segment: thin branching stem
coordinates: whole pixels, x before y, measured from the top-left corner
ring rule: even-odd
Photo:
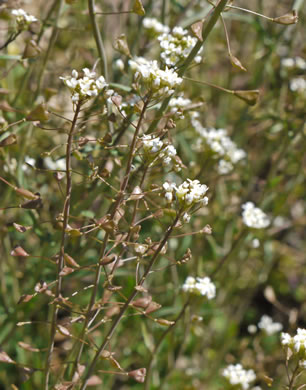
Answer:
[[[54,345],[59,307],[56,302],[56,299],[60,297],[62,288],[62,277],[60,274],[64,265],[65,243],[67,235],[66,231],[68,226],[70,207],[71,201],[72,183],[71,160],[71,154],[74,132],[76,128],[79,113],[81,106],[81,102],[79,102],[76,107],[74,116],[69,133],[67,142],[66,151],[66,195],[63,208],[63,218],[62,235],[60,247],[60,252],[57,267],[57,279],[55,297],[53,307],[51,331],[45,367],[45,372],[44,389],[48,390],[52,354],[54,349]]]
[[[128,298],[118,315],[115,319],[109,331],[105,337],[101,345],[97,351],[93,359],[89,365],[86,375],[84,377],[80,390],[85,390],[87,387],[87,383],[89,378],[93,373],[97,363],[102,353],[106,347],[109,343],[116,329],[125,313],[129,307],[130,304],[136,296],[143,285],[161,251],[163,248],[182,214],[182,210],[179,210],[174,220],[167,230],[164,236],[152,257],[138,284]]]
[[[120,191],[118,192],[111,212],[110,219],[112,220],[120,205],[124,197],[125,192],[128,184],[131,172],[132,162],[135,154],[135,150],[136,144],[141,127],[145,114],[148,105],[151,98],[148,96],[144,103],[134,134],[130,150],[126,168],[125,174],[120,187]],[[97,266],[94,284],[94,286],[88,307],[87,309],[86,316],[80,337],[82,339],[84,339],[87,330],[88,324],[90,321],[91,313],[96,297],[103,267],[100,263]],[[72,371],[71,378],[77,367],[77,365],[80,360],[83,350],[83,344],[80,344]],[[109,233],[106,233],[104,237],[102,246],[100,252],[100,256],[99,260],[104,257],[106,248],[109,238]]]

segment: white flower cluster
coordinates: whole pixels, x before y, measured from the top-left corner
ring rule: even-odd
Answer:
[[[3,168],[4,172],[8,172],[12,173],[12,172],[16,171],[18,164],[17,160],[15,158],[11,158],[8,163],[3,165]],[[25,156],[24,162],[21,166],[22,171],[24,172],[28,172],[30,170],[29,165],[30,165],[33,167],[35,167],[35,159],[28,156]]]
[[[176,188],[176,184],[166,182],[162,185],[165,191],[165,196],[168,202],[171,203],[173,199],[173,192],[175,192],[175,195],[179,202],[184,208],[189,207],[196,204],[200,204],[202,206],[206,206],[208,203],[208,199],[205,195],[209,188],[204,184],[200,184],[199,180],[194,180],[188,179]]]
[[[197,132],[201,137],[198,141],[198,143],[196,146],[197,150],[203,150],[203,141],[206,147],[212,151],[216,157],[221,158],[218,165],[218,172],[221,174],[227,174],[233,170],[235,164],[246,157],[246,154],[244,150],[237,148],[237,146],[229,137],[225,129],[217,129],[211,128],[209,129],[203,128],[199,121],[196,119],[192,119],[192,124]]]
[[[283,58],[281,61],[281,65],[285,68],[290,68],[288,69],[295,68],[303,70],[306,70],[306,61],[302,58],[298,56],[294,58]]]
[[[58,170],[65,171],[66,169],[66,159],[64,158],[59,159],[55,161],[50,157],[46,157],[44,160],[44,163],[47,168],[47,169],[54,170]]]
[[[129,64],[133,72],[134,71],[136,80],[140,77],[148,90],[155,95],[158,96],[166,95],[167,96],[171,95],[176,87],[181,83],[183,79],[172,69],[167,69],[167,66],[165,70],[160,69],[156,60],[152,61],[146,59],[142,57],[136,57],[132,60],[129,60]]]
[[[281,333],[281,344],[291,349],[292,352],[295,353],[299,354],[302,359],[306,359],[306,329],[300,328],[298,328],[297,331],[296,335],[292,337],[287,333]]]
[[[290,82],[290,90],[294,92],[300,93],[304,93],[306,90],[306,81],[304,78],[300,77],[295,77],[297,78],[293,78]]]
[[[180,160],[176,158],[177,152],[174,146],[162,141],[159,137],[155,137],[151,135],[142,135],[141,139],[145,155],[150,162],[151,167],[153,165],[161,159],[163,166],[168,166],[172,163],[175,171],[177,172],[181,170]]]
[[[16,21],[19,27],[20,28],[30,24],[34,22],[38,21],[38,19],[32,15],[29,14],[22,9],[15,9],[11,11],[11,14],[15,16],[16,17]]]
[[[270,221],[266,214],[259,208],[255,207],[254,203],[250,202],[248,202],[242,205],[243,210],[242,215],[243,221],[245,225],[249,227],[258,229],[267,227],[270,225]]]
[[[200,278],[198,277],[196,278],[189,276],[186,280],[182,287],[183,291],[197,295],[206,296],[209,300],[215,298],[216,294],[216,288],[215,286],[211,281],[209,277]]]
[[[271,317],[267,315],[263,315],[260,320],[258,324],[258,327],[263,330],[269,335],[271,335],[278,332],[282,330],[283,328],[282,324],[277,322],[273,322],[272,318]]]
[[[184,96],[182,95],[180,95],[176,97],[172,97],[169,102],[170,112],[175,114],[178,113],[179,113],[179,118],[183,120],[184,116],[182,112],[184,109],[185,108],[191,104],[192,102],[190,99],[182,97]]]
[[[245,390],[249,389],[250,383],[254,381],[256,378],[255,372],[251,369],[249,370],[245,370],[241,364],[232,365],[232,364],[230,365],[224,369],[222,375],[229,381],[231,385],[235,386],[240,385],[243,390]]]
[[[91,71],[87,68],[83,68],[84,77],[79,77],[78,71],[74,70],[72,72],[72,76],[60,77],[60,78],[64,83],[70,90],[72,94],[72,101],[77,104],[80,101],[84,101],[96,96],[104,89],[108,86],[103,76],[96,78],[96,73],[93,71]]]
[[[158,37],[162,51],[160,56],[167,66],[175,66],[180,61],[187,58],[193,48],[197,42],[197,38],[188,35],[188,31],[183,29],[182,27],[174,27],[171,33],[164,33]],[[196,56],[194,60],[198,64],[201,60],[201,56]],[[198,53],[202,52],[202,47],[201,49]]]
[[[157,36],[164,33],[167,33],[171,30],[170,29],[169,27],[164,25],[161,23],[155,18],[151,18],[145,17],[143,20],[143,26],[145,30],[147,30],[150,35]]]

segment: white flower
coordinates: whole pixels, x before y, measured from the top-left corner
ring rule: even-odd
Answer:
[[[257,332],[257,328],[256,325],[252,324],[250,325],[249,325],[247,329],[250,334],[255,334]]]
[[[175,185],[173,183],[165,182],[163,185],[164,190],[167,192],[172,192],[175,187]]]
[[[306,329],[300,328],[298,328],[297,331],[296,335],[292,337],[287,333],[281,333],[281,344],[286,347],[290,348],[293,354],[297,354],[298,358],[305,362],[300,363],[303,367],[305,365],[306,353]]]
[[[183,112],[185,108],[189,106],[192,102],[190,99],[186,98],[184,98],[182,94],[177,97],[172,97],[169,102],[170,112],[174,114],[178,113],[179,114],[179,118],[182,119],[184,118]]]
[[[299,68],[297,69],[305,70],[306,68],[306,61],[302,58],[298,56],[294,58],[283,58],[281,61],[281,65],[285,68]]]
[[[143,149],[144,147],[145,152],[152,154],[158,153],[162,148],[163,147],[163,143],[158,136],[154,138],[154,137],[150,135],[145,135],[141,138],[143,145]]]
[[[165,197],[168,203],[171,203],[173,199],[173,195],[172,192],[166,192],[165,195]]]
[[[199,184],[201,183],[197,180],[192,180],[188,179],[180,185],[176,190],[176,195],[180,203],[184,205],[186,208],[186,206],[190,206],[199,202],[201,202],[203,206],[204,205],[208,204],[208,199],[205,195],[208,190],[208,187],[204,184]]]
[[[200,278],[198,277],[196,278],[189,276],[186,280],[182,287],[183,291],[197,295],[206,296],[209,300],[215,298],[216,292],[216,287],[211,281],[209,277]]]
[[[248,370],[245,370],[241,364],[237,364],[235,365],[230,365],[226,368],[223,371],[222,375],[229,381],[231,385],[239,385],[241,386],[243,390],[245,390],[249,389],[250,383],[254,381],[255,381],[256,377],[255,373],[252,369]]]
[[[196,283],[196,279],[194,277],[189,276],[186,280],[182,287],[183,291],[187,292],[193,289]]]
[[[139,78],[144,84],[147,89],[156,96],[160,96],[164,95],[168,96],[172,94],[177,86],[182,83],[182,78],[172,69],[167,69],[167,66],[165,70],[160,69],[156,60],[152,61],[147,60],[142,57],[137,57],[132,60],[129,60],[129,64],[132,70],[135,74],[135,79]]]
[[[184,213],[182,219],[183,217],[183,221],[187,223],[189,223],[191,217],[188,213]]]
[[[135,247],[135,252],[140,254],[143,255],[146,251],[148,247],[146,246],[148,245],[136,244]]]
[[[84,76],[79,78],[79,73],[75,70],[72,71],[72,75],[67,77],[59,77],[70,90],[72,94],[72,101],[77,104],[80,100],[84,101],[96,96],[104,89],[108,86],[103,76],[96,78],[96,72],[91,71],[87,68],[83,68],[83,72]]]
[[[302,58],[298,56],[296,57],[295,58],[295,64],[297,68],[302,70],[306,70],[306,61]]]
[[[176,197],[180,203],[185,207],[189,208],[189,207],[195,204],[199,204],[202,206],[206,206],[208,203],[208,199],[205,195],[209,188],[204,184],[200,184],[199,180],[192,180],[188,179],[176,188],[175,184],[167,182],[163,184],[163,187],[166,192],[165,196],[169,203],[173,200],[173,192],[175,192]]]
[[[292,342],[292,337],[287,333],[282,332],[281,335],[281,344],[284,346],[290,346]]]
[[[252,241],[252,247],[255,248],[255,249],[260,247],[260,242],[258,238],[254,238]]]
[[[281,61],[281,65],[284,67],[289,68],[293,68],[295,65],[295,60],[292,58],[283,58]]]
[[[175,187],[175,184],[173,183],[166,182],[163,184],[163,188],[165,191],[165,197],[168,203],[171,203],[173,200],[173,191]]]
[[[169,166],[172,162],[175,170],[179,170],[181,167],[180,160],[177,160],[175,157],[177,154],[176,148],[172,145],[162,141],[159,137],[155,137],[151,135],[143,135],[140,139],[142,142],[143,147],[145,156],[151,161],[151,166],[161,160],[164,166]]]
[[[278,332],[282,330],[283,328],[282,324],[277,322],[273,322],[272,318],[267,315],[263,315],[261,318],[259,324],[258,322],[258,327],[263,330],[269,335],[271,335]]]
[[[143,25],[144,29],[156,36],[162,33],[167,33],[170,31],[169,27],[164,25],[154,18],[150,18],[146,17],[143,20]]]
[[[25,172],[29,171],[29,166],[27,165],[31,165],[33,168],[35,165],[35,159],[28,156],[25,156],[25,161],[23,165],[22,163],[22,170]]]
[[[306,352],[306,329],[299,328],[297,329],[297,333],[293,338],[293,346],[295,351],[298,352],[302,351]]]
[[[174,66],[183,59],[187,58],[193,48],[197,42],[197,38],[189,36],[187,30],[185,30],[181,27],[174,27],[171,33],[164,33],[158,37],[162,51],[160,56],[167,66]],[[195,60],[198,64],[201,60],[201,57],[197,56]],[[202,47],[199,52],[199,54],[202,50]]]
[[[228,161],[221,159],[218,164],[218,172],[222,175],[224,175],[230,173],[233,169],[234,167],[232,163]]]
[[[196,149],[203,151],[203,146],[211,150],[216,157],[220,158],[218,166],[218,171],[221,175],[230,173],[234,169],[234,165],[246,158],[246,154],[244,150],[238,148],[236,144],[228,137],[226,129],[217,129],[211,128],[209,129],[202,127],[201,123],[193,116],[192,120],[192,124],[197,132],[201,137],[197,143]]]
[[[117,59],[115,62],[115,66],[118,70],[123,71],[124,69],[124,61],[123,63],[122,59]]]
[[[11,11],[11,14],[15,16],[16,17],[16,21],[19,26],[19,27],[23,27],[24,25],[28,25],[32,23],[37,21],[38,19],[32,15],[29,14],[22,9],[16,9]]]
[[[87,68],[83,68],[83,72],[86,78],[87,77],[91,79],[95,78],[96,74],[94,71],[91,71]]]
[[[255,207],[255,206],[252,202],[248,202],[241,206],[243,210],[242,215],[244,224],[248,226],[249,227],[259,229],[268,227],[270,223],[270,221],[266,214],[260,209]]]
[[[291,91],[300,93],[304,93],[306,89],[306,80],[301,77],[296,77],[298,78],[293,78],[290,82],[290,87]]]
[[[56,161],[54,161],[51,157],[47,157],[44,159],[44,163],[47,168],[51,170],[61,170],[65,171],[66,169],[66,159],[64,158],[60,159]]]

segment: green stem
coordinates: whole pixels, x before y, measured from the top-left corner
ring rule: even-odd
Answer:
[[[71,157],[71,153],[72,147],[73,137],[77,122],[78,117],[81,107],[81,103],[79,102],[76,109],[69,133],[67,142],[66,153],[66,195],[63,208],[63,220],[62,235],[60,249],[60,253],[58,261],[57,272],[57,280],[55,297],[55,301],[60,296],[62,288],[62,276],[59,275],[64,265],[65,243],[67,234],[66,232],[68,224],[69,218],[70,206],[72,187]],[[45,368],[45,376],[44,389],[48,390],[49,386],[50,367],[51,359],[54,348],[54,344],[59,307],[54,301],[53,308],[52,318],[51,325],[51,332]]]
[[[158,351],[161,345],[165,338],[172,330],[177,324],[182,317],[183,317],[186,310],[190,302],[190,300],[188,300],[185,304],[181,310],[174,323],[166,329],[166,330],[162,335],[155,346],[153,351],[151,355],[150,362],[149,360],[147,371],[146,373],[145,386],[144,390],[149,390],[150,386],[150,379],[151,373],[153,366],[154,360],[156,359]]]
[[[150,100],[149,95],[144,103],[144,104],[134,135],[131,146],[126,169],[125,175],[121,184],[120,189],[116,198],[111,212],[110,219],[113,218],[122,201],[123,197],[129,181],[131,171],[132,163],[134,157],[136,144],[140,130],[142,122],[144,118],[146,110]],[[78,338],[82,340],[84,339],[90,319],[90,315],[96,298],[102,270],[102,265],[98,263],[96,272],[95,277],[94,285],[88,308],[87,307],[86,318],[80,335]],[[72,371],[71,376],[72,379],[73,374],[77,367],[77,365],[80,360],[84,347],[84,343],[81,343],[79,347]],[[101,250],[99,259],[103,258],[108,241],[109,237],[109,233],[106,233],[103,242]]]

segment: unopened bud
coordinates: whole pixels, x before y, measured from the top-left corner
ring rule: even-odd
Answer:
[[[175,324],[175,321],[169,321],[165,319],[155,319],[155,322],[161,325],[166,326],[170,326]]]
[[[126,55],[127,57],[131,57],[130,51],[128,45],[126,37],[124,34],[121,34],[115,41],[114,47],[115,49],[116,50],[122,54]]]

